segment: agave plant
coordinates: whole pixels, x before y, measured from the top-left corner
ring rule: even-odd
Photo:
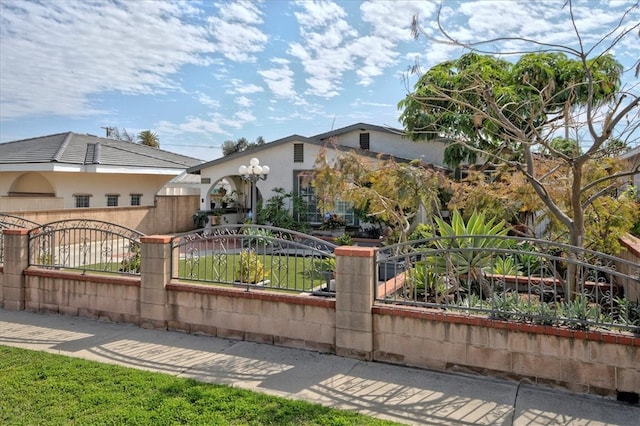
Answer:
[[[498,275],[523,275],[519,268],[519,266],[516,262],[513,257],[509,256],[504,257],[497,257],[494,261],[492,268],[492,273]]]
[[[503,220],[495,224],[495,219],[487,219],[484,214],[474,211],[466,224],[458,210],[452,213],[451,225],[438,217],[435,218],[437,234],[442,238],[434,240],[434,244],[439,254],[428,258],[429,263],[437,273],[447,275],[451,282],[458,283],[451,288],[455,290],[461,287],[469,291],[472,284],[481,284],[483,296],[488,298],[492,296],[493,291],[485,277],[485,273],[490,272],[495,262],[495,249],[505,249],[513,245],[511,241],[503,237],[507,235],[509,228]]]
[[[424,296],[425,300],[431,297],[435,296],[436,300],[439,300],[440,296],[446,294],[447,290],[446,280],[429,266],[426,261],[417,261],[415,266],[407,271],[407,285],[406,292]]]

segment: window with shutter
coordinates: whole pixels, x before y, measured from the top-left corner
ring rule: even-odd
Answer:
[[[294,146],[294,163],[300,163],[304,162],[304,144],[300,143],[295,143]]]
[[[369,150],[370,148],[370,134],[368,133],[361,133],[360,136],[360,149],[365,150]]]

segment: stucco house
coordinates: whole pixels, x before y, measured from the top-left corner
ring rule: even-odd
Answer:
[[[108,207],[153,206],[158,191],[188,168],[200,164],[201,160],[131,142],[99,137],[91,135],[67,132],[58,134],[8,142],[0,144],[0,211],[15,212],[30,210],[53,210],[95,207]]]
[[[210,210],[214,205],[219,207],[222,200],[221,193],[227,198],[231,196],[241,212],[238,216],[230,215],[226,220],[231,223],[246,220],[249,212],[253,211],[251,204],[251,183],[242,179],[238,169],[242,166],[249,166],[251,158],[257,158],[261,165],[268,165],[270,170],[266,180],[256,182],[257,200],[267,200],[275,194],[273,188],[280,188],[301,196],[309,208],[302,220],[312,224],[322,223],[323,213],[318,210],[315,195],[307,177],[313,169],[316,158],[320,150],[326,147],[329,158],[334,158],[338,151],[354,150],[360,155],[375,158],[380,154],[394,157],[399,161],[420,159],[427,163],[444,168],[443,163],[445,142],[417,143],[403,137],[402,130],[362,123],[357,124],[309,137],[293,135],[241,152],[236,153],[188,168],[187,173],[201,175],[201,211]],[[357,221],[347,203],[337,203],[336,212],[344,217],[347,224],[354,225]]]

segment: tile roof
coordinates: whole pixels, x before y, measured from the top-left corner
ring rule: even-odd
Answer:
[[[184,169],[200,164],[201,160],[128,141],[97,137],[97,136],[69,132],[22,140],[0,143],[0,164],[60,163],[64,164],[85,165],[98,164],[108,166],[177,169]]]

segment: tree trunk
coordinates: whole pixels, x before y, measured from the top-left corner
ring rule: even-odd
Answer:
[[[572,223],[569,229],[569,244],[574,247],[582,248],[584,243],[584,214],[581,201],[583,162],[579,161],[573,164],[572,171],[573,175],[572,179],[571,196],[571,210],[573,217]],[[577,295],[580,289],[579,284],[578,269],[576,261],[580,260],[576,252],[572,250],[568,253],[570,261],[568,265],[566,285],[567,298],[571,300]]]

